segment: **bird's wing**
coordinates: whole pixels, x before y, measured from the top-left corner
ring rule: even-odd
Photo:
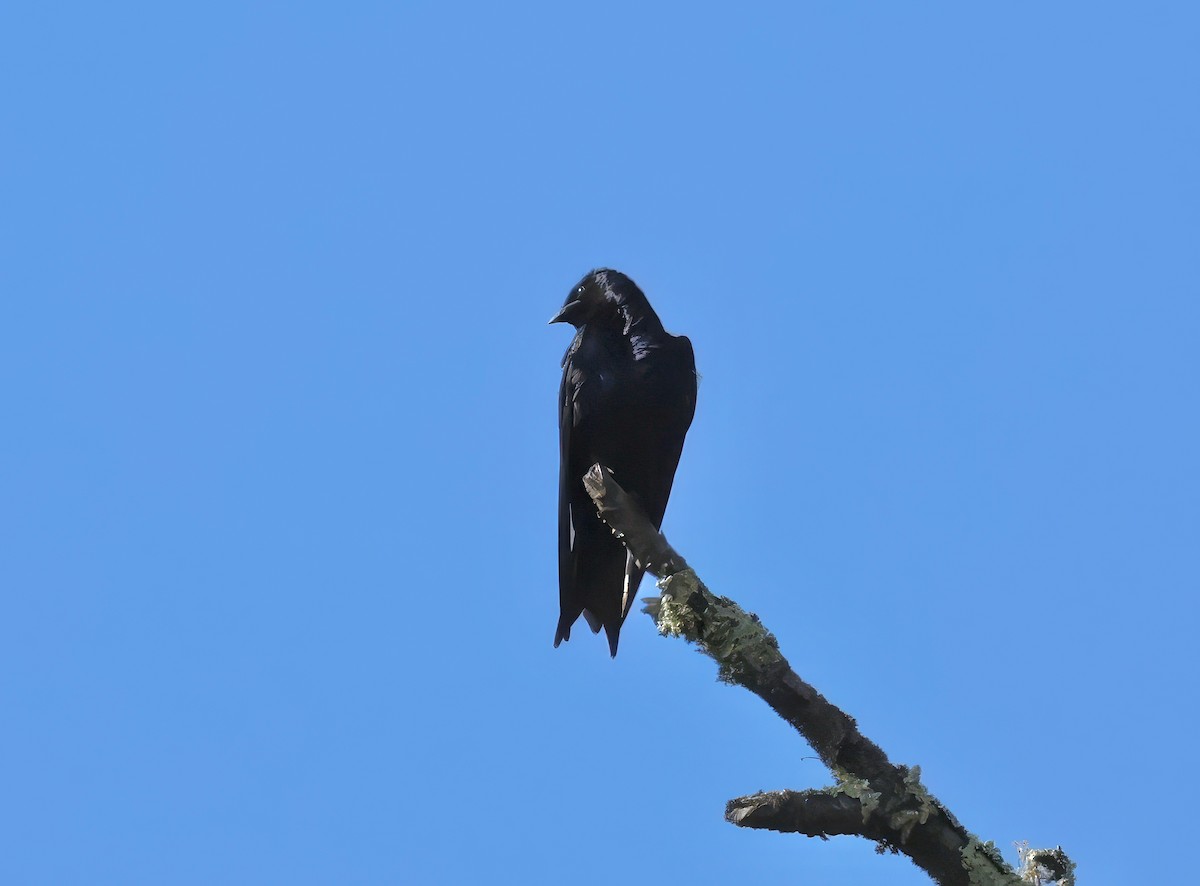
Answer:
[[[596,510],[582,483],[582,475],[597,459],[596,450],[604,434],[611,430],[612,418],[608,412],[616,379],[609,365],[611,343],[599,336],[581,331],[564,358],[564,371],[560,397],[560,471],[559,514],[560,614],[555,643],[569,639],[572,624],[582,615],[594,633],[603,628],[609,633],[610,651],[615,647],[620,624],[620,588],[627,555],[607,526],[596,518]]]
[[[681,455],[684,439],[694,416],[697,393],[697,380],[692,345],[686,335],[671,338],[671,344],[656,362],[652,375],[644,380],[648,388],[663,393],[663,400],[655,404],[655,419],[659,435],[655,445],[642,455],[651,460],[647,478],[648,484],[640,497],[648,517],[658,529],[661,525]],[[626,560],[621,612],[622,620],[628,615],[645,571],[629,553]]]
[[[631,552],[627,550],[622,593],[621,610],[621,622],[627,617],[635,599],[637,590],[645,574],[645,569],[638,564]]]
[[[564,357],[564,371],[559,393],[560,464],[558,531],[559,586],[560,590],[560,618],[554,642],[555,647],[570,636],[570,629],[582,608],[578,600],[575,577],[575,558],[573,553],[574,531],[572,520],[569,479],[568,475],[571,458],[571,442],[574,423],[574,395],[572,380],[573,369],[571,362],[572,347]]]
[[[591,370],[596,359],[597,343],[580,330],[564,356],[559,405],[560,440],[559,527],[558,549],[559,555],[560,616],[554,645],[569,639],[571,626],[582,613],[594,633],[600,631],[602,615],[593,598],[593,586],[599,578],[593,562],[594,537],[599,527],[587,518],[596,512],[582,485],[582,474],[590,465],[581,466],[581,462],[588,461],[587,435],[591,424],[595,421],[604,385],[604,373]]]

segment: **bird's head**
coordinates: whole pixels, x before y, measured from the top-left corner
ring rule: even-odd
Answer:
[[[559,312],[551,319],[549,323],[566,322],[577,328],[589,323],[601,326],[608,326],[627,335],[632,326],[649,318],[657,319],[644,294],[632,280],[620,272],[610,269],[598,269],[590,272],[572,289]]]

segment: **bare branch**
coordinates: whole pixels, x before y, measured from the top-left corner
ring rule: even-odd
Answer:
[[[602,517],[642,566],[659,578],[660,597],[646,600],[646,609],[664,635],[680,636],[716,660],[720,680],[745,687],[760,697],[800,733],[834,774],[836,784],[821,791],[781,791],[730,800],[726,818],[737,825],[821,836],[852,833],[876,841],[881,848],[905,854],[942,886],[975,886],[979,884],[1018,886],[1022,881],[990,843],[981,843],[920,782],[920,768],[892,764],[882,750],[859,732],[856,722],[794,673],[774,637],[754,615],[746,612],[730,599],[713,595],[654,527],[606,469],[595,464],[583,480]]]
[[[669,546],[665,538],[651,523],[639,506],[614,479],[612,473],[604,466],[596,464],[583,476],[583,484],[596,506],[600,516],[633,554],[639,565],[656,576],[671,575],[688,567],[683,558]]]
[[[797,833],[824,839],[831,835],[848,835],[867,836],[866,821],[869,817],[862,802],[847,795],[812,790],[808,791],[773,791],[733,799],[728,802],[725,815],[727,821],[743,827],[770,829],[781,832]]]

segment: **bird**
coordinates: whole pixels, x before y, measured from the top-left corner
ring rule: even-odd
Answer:
[[[577,331],[561,362],[563,371],[559,397],[560,461],[558,533],[560,612],[553,646],[570,639],[571,628],[581,614],[594,634],[604,629],[612,658],[616,656],[621,628],[645,572],[601,520],[581,478],[596,463],[603,464],[638,503],[657,529],[661,526],[684,443],[695,412],[698,383],[691,340],[667,333],[642,290],[625,273],[602,267],[584,276],[549,323],[569,323]]]

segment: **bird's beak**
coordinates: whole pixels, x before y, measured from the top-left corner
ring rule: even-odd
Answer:
[[[563,305],[559,312],[548,322],[551,324],[561,322],[573,322],[572,318],[582,306],[581,300],[572,300]]]

